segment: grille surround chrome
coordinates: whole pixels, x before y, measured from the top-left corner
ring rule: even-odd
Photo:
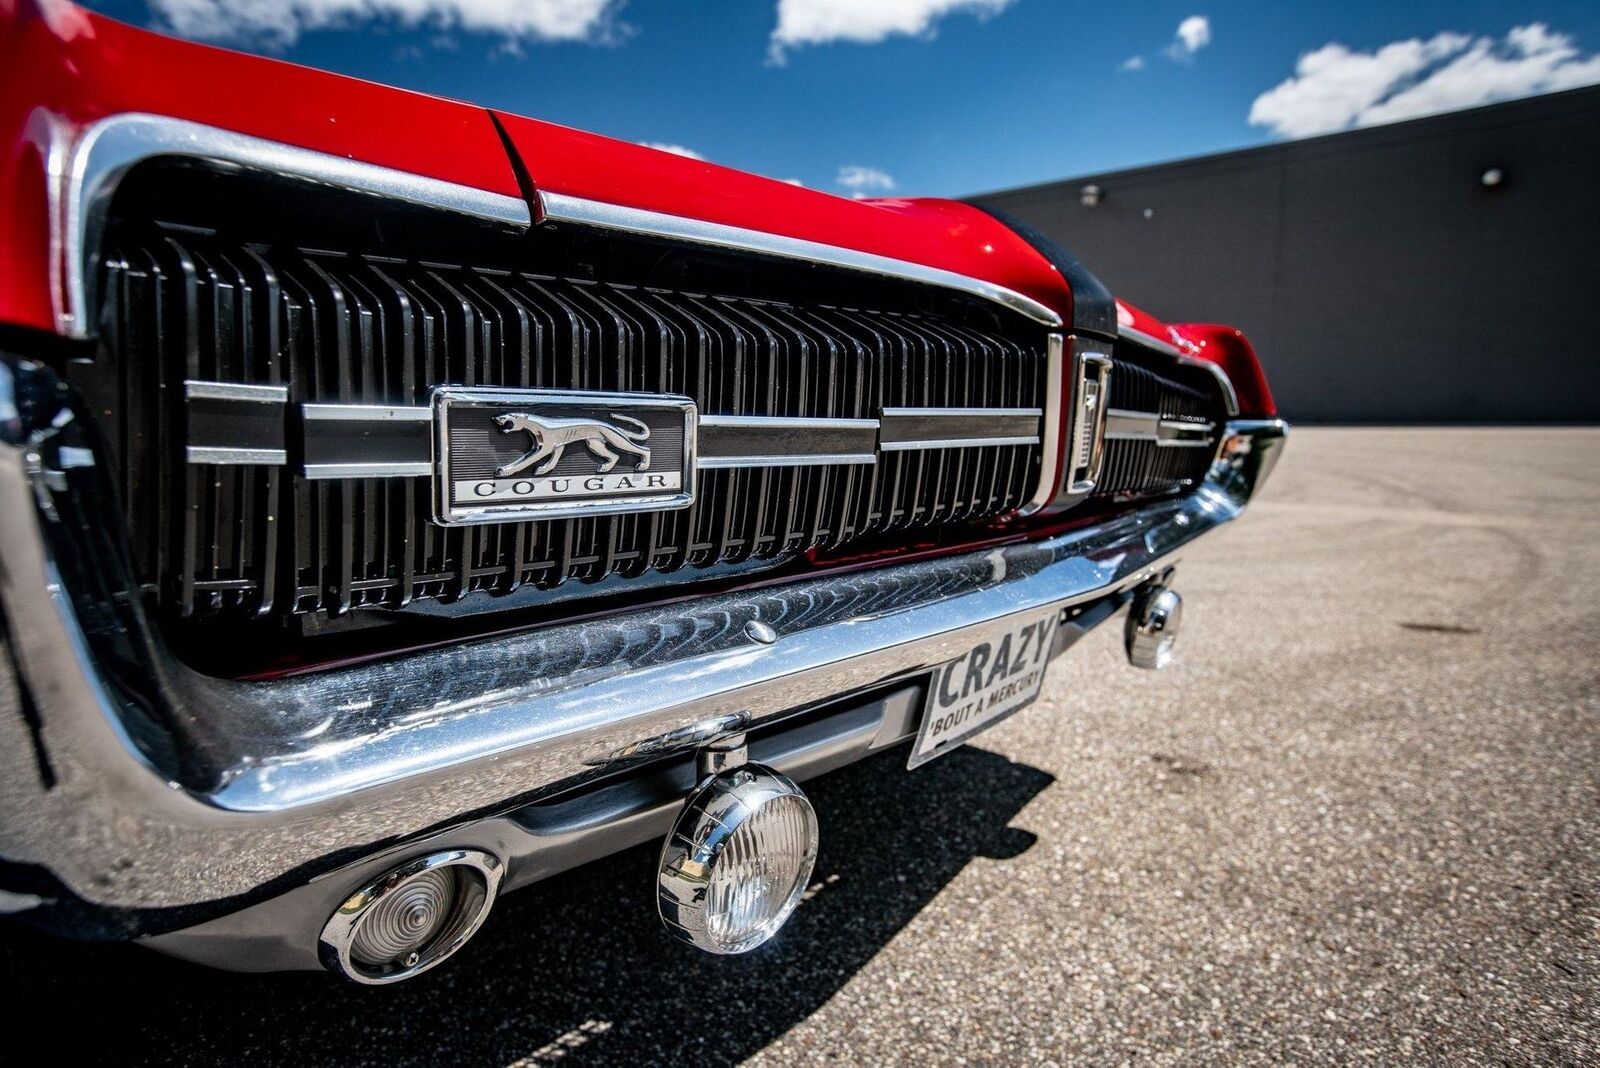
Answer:
[[[376,384],[344,371],[344,384],[297,382],[290,352],[253,370],[214,376],[223,390],[240,385],[294,393],[285,407],[287,448],[280,451],[226,451],[196,440],[183,496],[160,506],[182,508],[197,494],[225,495],[233,484],[259,497],[259,506],[222,519],[175,547],[174,558],[193,561],[202,550],[225,558],[235,545],[253,544],[260,560],[273,555],[259,546],[272,537],[271,529],[258,526],[281,518],[286,501],[299,513],[310,507],[330,515],[328,532],[283,545],[276,555],[283,567],[294,566],[296,579],[277,581],[257,594],[246,571],[183,569],[175,581],[182,614],[205,615],[213,611],[312,614],[330,620],[362,607],[407,608],[422,602],[452,602],[481,593],[496,594],[556,586],[576,578],[599,584],[613,575],[624,580],[686,568],[767,568],[774,559],[792,559],[813,547],[829,553],[865,531],[896,532],[919,526],[943,526],[1005,515],[1027,515],[1041,507],[1044,497],[1055,511],[1081,500],[1093,486],[1087,477],[1076,478],[1066,494],[1053,485],[1057,456],[1071,435],[1069,405],[1058,396],[1061,334],[1044,334],[1046,385],[1022,401],[1028,426],[989,436],[960,435],[948,430],[918,436],[901,433],[909,409],[937,407],[950,427],[973,405],[957,391],[929,397],[885,395],[877,406],[779,414],[793,409],[744,401],[701,407],[712,422],[795,419],[794,428],[772,427],[772,439],[805,424],[808,439],[822,436],[811,429],[819,415],[857,424],[837,436],[849,449],[754,449],[708,456],[700,466],[708,483],[725,485],[730,497],[741,500],[776,495],[782,503],[770,506],[793,513],[792,500],[843,492],[847,501],[887,477],[921,486],[924,476],[955,500],[869,506],[840,520],[813,519],[794,529],[792,519],[774,529],[756,521],[747,536],[725,527],[720,535],[676,533],[686,547],[658,558],[654,532],[641,550],[600,529],[584,532],[577,547],[524,562],[521,544],[552,537],[545,531],[521,531],[508,535],[518,546],[495,548],[498,524],[479,528],[483,535],[451,558],[413,546],[428,541],[426,533],[382,549],[383,524],[407,522],[433,505],[403,481],[429,471],[434,460],[418,393],[441,383],[535,385],[527,381],[509,382],[490,371],[436,374],[427,382],[397,385],[380,376]],[[821,339],[780,320],[791,314],[786,305],[746,301],[747,307],[732,315],[751,336],[792,335],[778,344],[795,346],[820,368],[826,359],[837,359],[837,342],[860,347],[861,337]],[[893,336],[886,344],[964,346],[972,339],[942,325],[908,328],[915,319],[873,319],[869,313],[829,306],[828,314],[856,320],[860,328]],[[341,299],[355,306],[383,288],[382,274],[374,267],[373,276],[355,287],[320,268],[312,279],[294,282],[301,290],[344,287]],[[1019,501],[1017,493],[980,487],[973,471],[981,467],[992,481],[1001,466],[1037,473]],[[1036,322],[994,311],[1011,306],[996,300],[986,312],[1016,337],[1026,325],[1030,350],[1041,338]],[[499,297],[483,305],[481,293],[510,285],[514,274],[473,280],[484,322],[509,306]],[[386,433],[403,455],[363,455],[345,450],[356,436],[367,442]],[[334,334],[317,334],[316,346],[356,345],[366,325],[354,324]],[[463,295],[458,280],[426,296],[435,315]],[[262,284],[277,284],[271,263],[252,251],[237,258],[262,271]],[[948,296],[923,303],[919,294],[918,313],[940,315],[952,305]],[[861,445],[865,423],[876,420],[877,438],[871,457]],[[648,317],[661,318],[637,301],[625,312],[649,326]],[[146,180],[130,182],[129,203],[144,204]],[[999,412],[1020,402],[991,396],[981,406]],[[288,319],[252,329],[293,333],[293,324]],[[463,332],[449,340],[452,348],[483,343]],[[164,571],[151,580],[161,598],[169,595]],[[1105,343],[1074,338],[1080,351]],[[267,469],[281,458],[291,461],[282,472]],[[188,368],[196,382],[208,380],[200,368]],[[935,453],[948,454],[943,467],[928,457]],[[119,233],[128,224],[107,212]],[[605,228],[591,219],[578,229]],[[857,279],[851,294],[868,292]],[[874,551],[892,548],[892,539],[875,546]],[[375,553],[387,561],[363,565]],[[650,391],[652,382],[627,386]],[[1078,464],[1082,477],[1094,465]],[[132,219],[161,217],[134,212]],[[247,175],[225,181],[252,181]],[[524,596],[515,606],[533,604]],[[510,599],[493,607],[513,607]],[[1104,438],[1095,437],[1096,454]]]
[[[30,116],[26,132],[62,179],[50,185],[51,265],[60,333],[75,338],[93,337],[97,294],[93,286],[110,204],[123,178],[134,166],[154,158],[181,157],[303,180],[312,184],[371,194],[521,229],[531,228],[535,217],[790,258],[951,289],[994,303],[1048,326],[1062,325],[1059,314],[1030,297],[991,282],[911,262],[830,245],[559,194],[537,194],[534,206],[522,199],[361,162],[172,117],[142,113],[109,115],[78,131],[62,117],[40,108]]]

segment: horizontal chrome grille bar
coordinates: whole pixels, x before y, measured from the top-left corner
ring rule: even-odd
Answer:
[[[875,464],[881,452],[1029,445],[1040,443],[1042,408],[887,408],[880,419],[831,419],[781,416],[705,415],[700,416],[697,466],[702,469]],[[426,476],[432,474],[432,408],[421,406],[306,404],[299,406],[304,477],[312,480]],[[268,397],[285,398],[284,388],[191,381],[188,398],[222,404],[235,424]],[[191,439],[188,456],[191,463],[284,465],[288,451],[203,444]]]
[[[407,423],[430,422],[432,417],[432,408],[420,406],[341,405],[336,404],[303,404],[302,409],[302,418],[309,422]]]
[[[1037,444],[1041,441],[1041,422],[1045,411],[1038,408],[995,409],[973,408],[907,408],[884,408],[880,433],[880,449],[885,452],[914,450]]]
[[[187,380],[184,384],[188,430],[185,455],[188,462],[218,465],[282,465],[287,463],[286,426],[288,391],[285,386]]]
[[[875,419],[838,419],[735,415],[702,415],[699,420],[699,465],[702,469],[800,466],[830,464],[875,464],[879,421]]]
[[[358,462],[306,464],[304,468],[304,477],[314,480],[364,478],[411,477],[425,477],[432,474],[433,466],[431,461],[387,461],[383,462]]]
[[[878,458],[875,453],[826,453],[797,455],[773,453],[769,454],[751,453],[752,454],[717,456],[701,456],[697,458],[697,468],[705,470],[769,467],[794,467],[803,466],[875,464]]]
[[[190,445],[186,447],[185,456],[189,463],[225,466],[242,465],[257,465],[280,466],[287,463],[287,452],[282,450],[216,447]]]
[[[1108,409],[1107,413],[1105,437],[1110,440],[1150,441],[1161,447],[1205,447],[1214,443],[1215,424],[1208,421],[1188,421],[1163,418],[1159,413],[1114,409]]]
[[[958,448],[971,448],[1022,445],[1034,445],[1039,443],[1039,435],[1029,435],[935,439],[918,439],[885,443],[881,446],[885,452]]]
[[[196,380],[185,380],[185,397],[191,400],[234,400],[252,403],[286,403],[288,399],[288,390],[286,386],[245,384]]]
[[[361,478],[430,475],[432,468],[432,408],[418,406],[398,407],[361,405],[307,404],[301,406],[303,440],[304,474],[308,479]]]

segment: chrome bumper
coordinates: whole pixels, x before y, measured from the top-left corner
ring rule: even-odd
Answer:
[[[1191,540],[1236,516],[1274,464],[1287,429],[1281,421],[1234,421],[1206,484],[1197,493],[1047,539],[953,557],[833,575],[432,650],[400,658],[268,682],[234,682],[202,676],[167,655],[132,598],[106,609],[132,625],[89,627],[82,592],[61,577],[65,467],[94,467],[94,442],[56,440],[64,424],[31,401],[0,447],[0,590],[18,686],[17,714],[0,716],[0,858],[40,866],[74,896],[101,909],[147,910],[209,905],[225,910],[293,886],[378,849],[515,808],[734,729],[754,730],[831,698],[917,677],[1025,614],[1090,602],[1127,590],[1162,571]]]

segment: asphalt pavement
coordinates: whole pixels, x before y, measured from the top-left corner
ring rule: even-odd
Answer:
[[[119,1063],[636,1064],[671,1062],[1056,1063],[1398,1059],[1593,1064],[1600,1038],[1600,429],[1297,429],[1271,485],[1245,518],[1189,551],[1177,570],[1186,614],[1176,665],[1159,675],[1127,667],[1116,626],[1102,627],[1053,666],[1042,701],[952,754],[908,774],[900,749],[812,782],[823,842],[811,894],[777,942],[743,958],[714,959],[672,942],[653,915],[653,849],[638,849],[507,897],[457,960],[407,985],[367,990],[318,974],[247,976],[210,972],[130,947],[61,945],[22,931],[0,929],[0,1006],[12,1044],[31,1036],[62,1057],[114,1056]]]

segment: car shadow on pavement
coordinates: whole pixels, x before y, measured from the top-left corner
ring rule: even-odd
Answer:
[[[504,897],[475,940],[452,962],[407,984],[363,989],[324,974],[239,975],[205,970],[131,947],[61,944],[27,932],[0,929],[0,1000],[8,1017],[64,1052],[87,1057],[102,1049],[121,1062],[350,1064],[733,1063],[761,1049],[823,1005],[975,857],[1011,859],[1032,846],[1036,836],[1008,824],[1053,778],[1043,771],[970,746],[907,774],[903,746],[807,784],[822,826],[820,852],[808,898],[775,941],[743,957],[715,958],[673,941],[654,915],[654,846],[635,849]]]

